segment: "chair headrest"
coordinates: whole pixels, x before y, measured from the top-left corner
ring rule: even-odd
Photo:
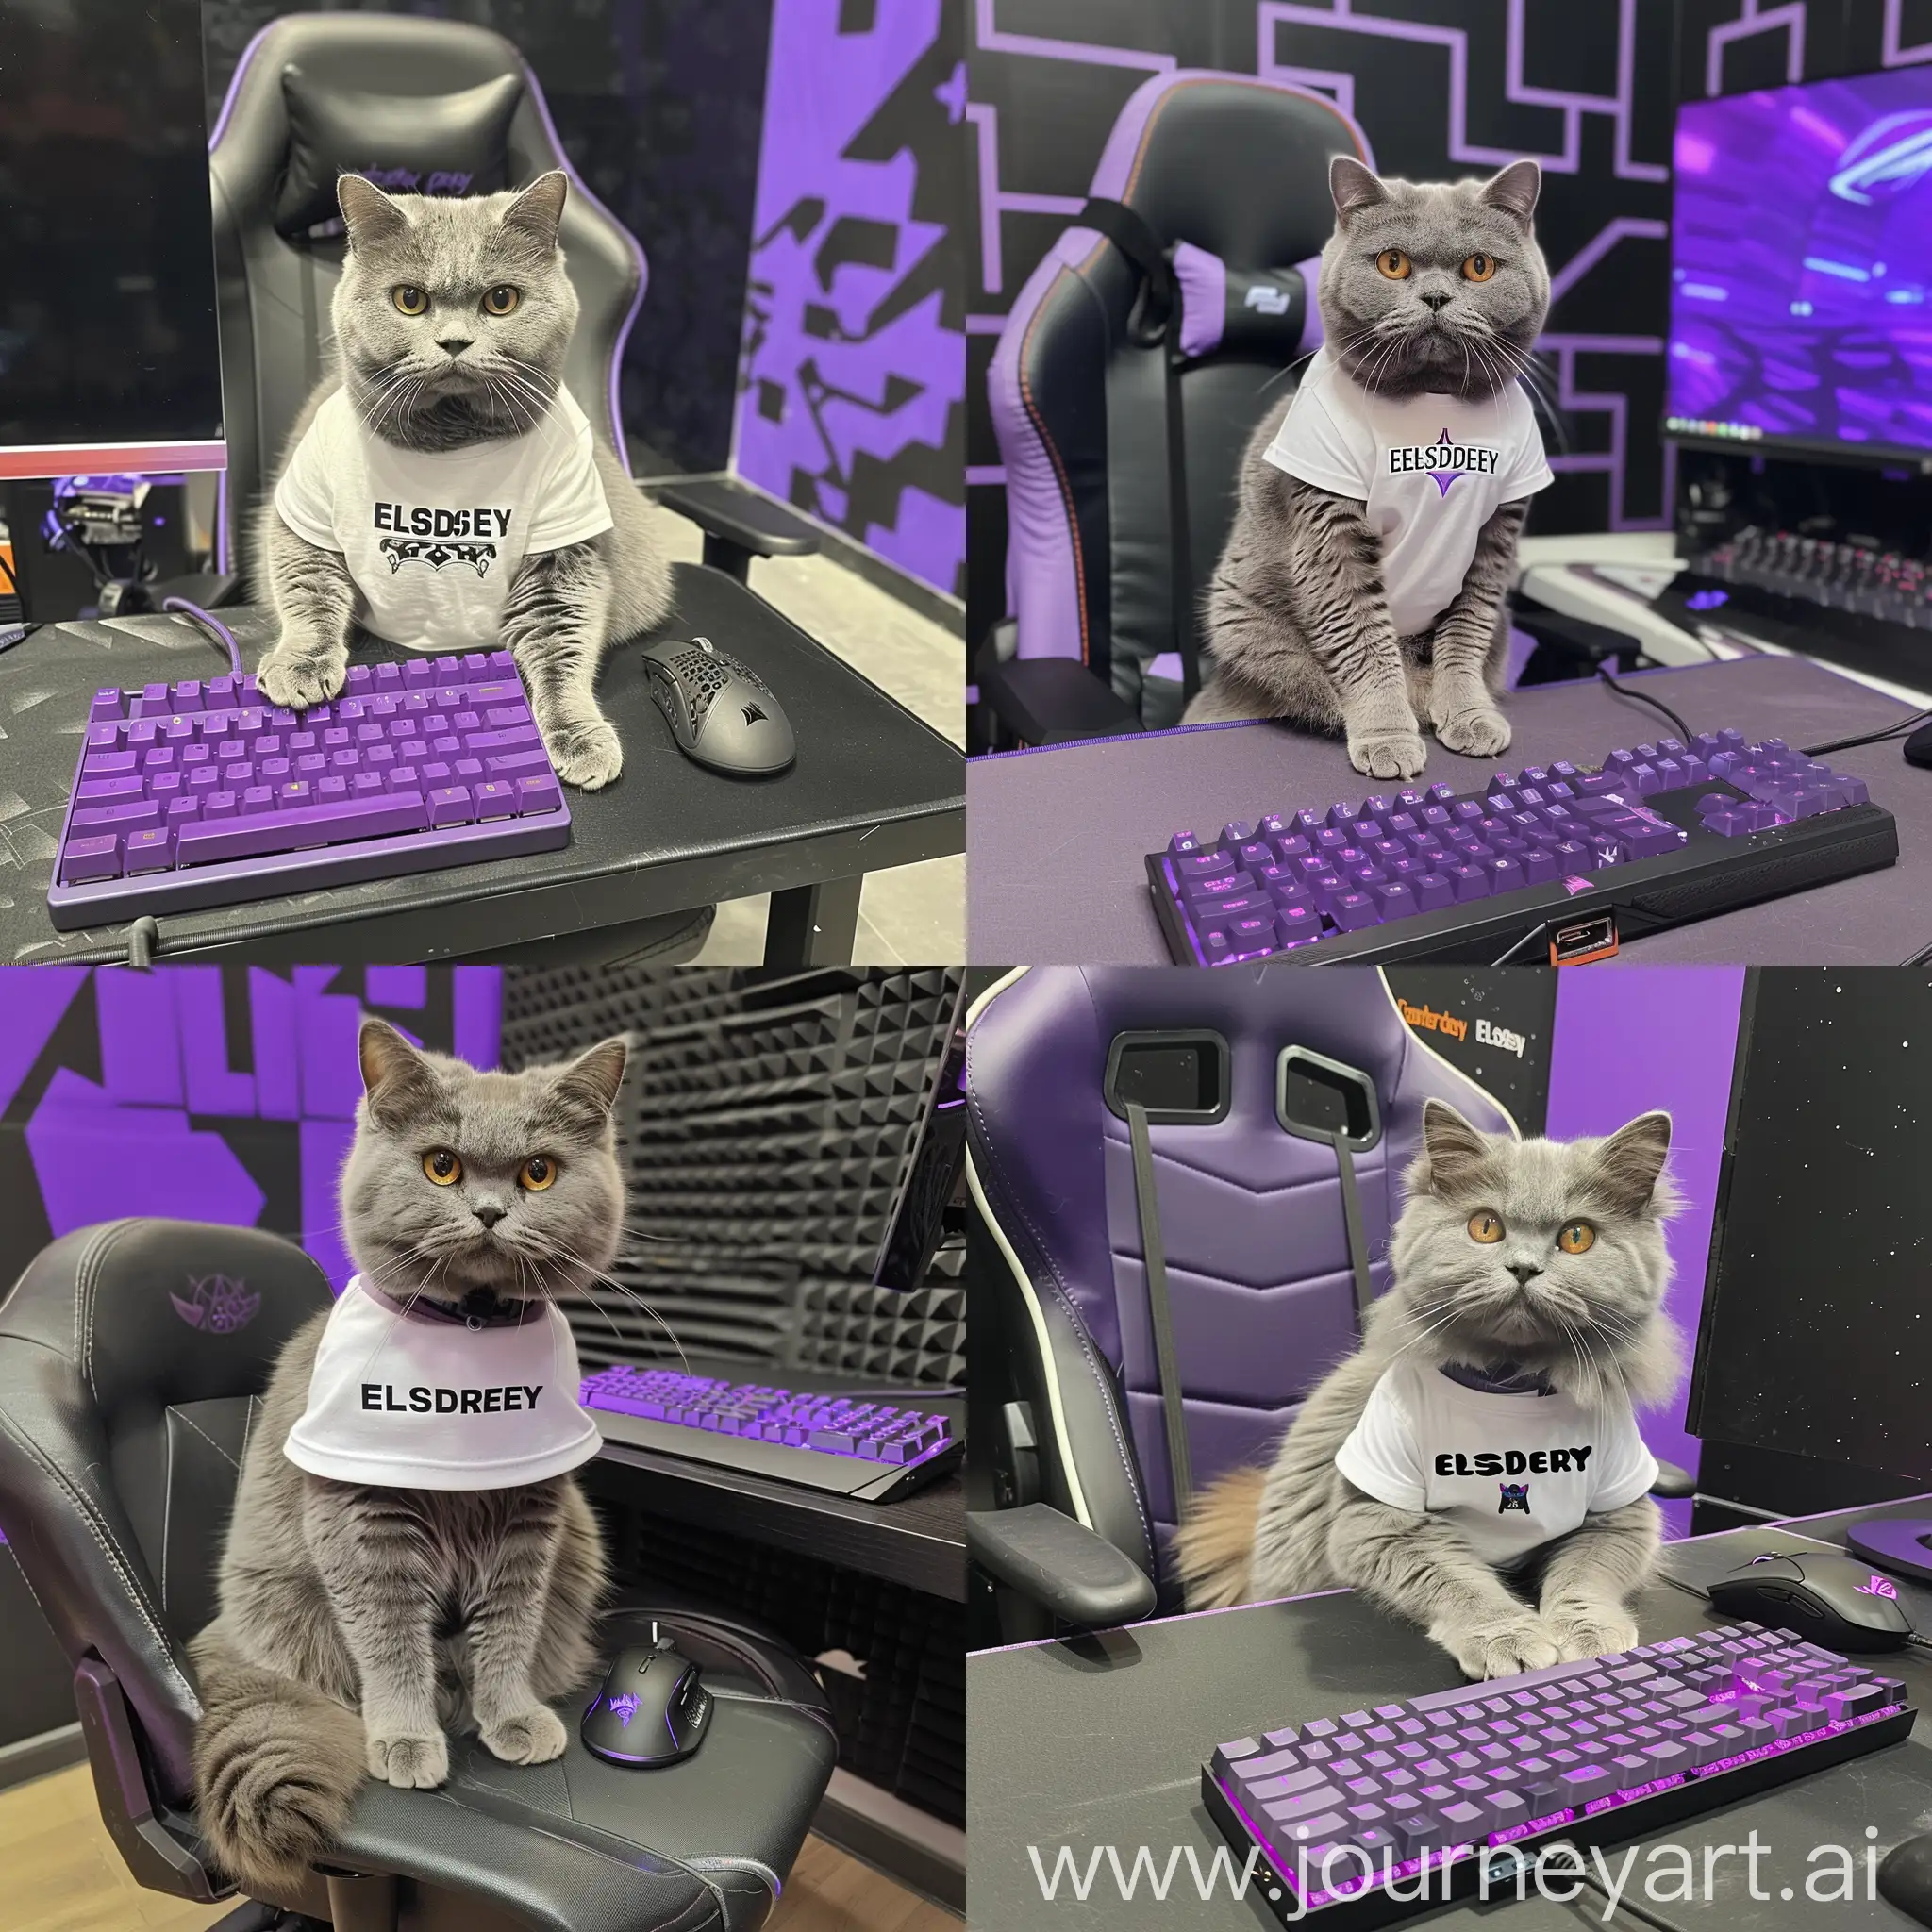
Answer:
[[[453,93],[391,95],[340,88],[316,79],[294,61],[283,67],[281,80],[289,130],[287,166],[278,187],[274,220],[278,234],[292,239],[340,221],[336,181],[342,173],[358,173],[391,192],[458,195],[489,193],[508,187],[508,132],[525,90],[521,75],[508,73]]]
[[[1182,307],[1177,344],[1185,357],[1197,359],[1220,353],[1232,353],[1285,364],[1321,345],[1323,338],[1322,313],[1314,297],[1319,276],[1319,258],[1286,268],[1243,268],[1230,264],[1188,242],[1174,246],[1172,259]]]

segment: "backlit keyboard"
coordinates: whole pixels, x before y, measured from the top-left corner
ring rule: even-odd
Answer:
[[[760,1384],[742,1384],[660,1369],[615,1366],[585,1377],[578,1400],[597,1415],[601,1430],[613,1440],[876,1501],[905,1492],[958,1460],[961,1446],[958,1420],[951,1413],[874,1397],[798,1392]]]
[[[1609,953],[1623,938],[1895,862],[1898,842],[1891,814],[1871,803],[1866,785],[1774,739],[1755,742],[1731,729],[1617,749],[1593,768],[1563,761],[1496,773],[1481,790],[1461,795],[1443,783],[1226,824],[1212,838],[1182,830],[1144,864],[1170,956],[1179,964],[1218,965],[1283,958],[1299,963],[1431,958],[1480,962],[1562,963]]]
[[[1255,1853],[1255,1889],[1280,1921],[1340,1928],[1385,1924],[1406,1910],[1419,1910],[1488,1886],[1515,1897],[1517,1872],[1555,1840],[1582,1847],[1635,1836],[1905,1738],[1915,1721],[1902,1681],[1790,1635],[1750,1623],[1261,1732],[1220,1745],[1201,1774],[1205,1804],[1231,1846],[1238,1869]]]
[[[564,846],[571,818],[509,653],[496,652],[352,665],[340,698],[298,714],[262,699],[253,675],[96,691],[48,898],[53,924],[59,929],[266,897]]]

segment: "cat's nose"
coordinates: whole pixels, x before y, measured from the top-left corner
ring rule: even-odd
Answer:
[[[473,1205],[473,1213],[486,1229],[492,1229],[508,1213],[507,1208],[492,1201],[484,1201]]]
[[[1452,292],[1439,291],[1422,293],[1421,300],[1433,311],[1439,311],[1454,299]]]
[[[458,356],[470,346],[474,339],[454,338],[439,339],[438,345],[453,358]]]
[[[1514,1261],[1507,1264],[1509,1272],[1514,1275],[1520,1286],[1526,1286],[1530,1280],[1543,1272],[1541,1265],[1532,1261]]]

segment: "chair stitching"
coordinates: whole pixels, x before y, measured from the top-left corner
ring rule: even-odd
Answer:
[[[167,1607],[167,1573],[172,1508],[172,1491],[175,1434],[172,1426],[165,1430],[166,1447],[166,1461],[164,1473],[164,1516],[159,1582],[161,1607],[164,1613]],[[169,1415],[171,1419],[175,1412],[171,1409]]]
[[[170,1408],[170,1414],[176,1417],[187,1426],[191,1428],[221,1455],[239,1474],[241,1465],[232,1455],[197,1424],[181,1408]]]

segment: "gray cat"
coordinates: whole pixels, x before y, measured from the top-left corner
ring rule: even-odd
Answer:
[[[295,420],[283,468],[324,402],[342,385],[370,431],[402,449],[442,453],[523,435],[543,418],[558,391],[579,306],[556,239],[567,193],[566,175],[553,171],[521,192],[460,198],[390,195],[356,175],[338,182],[349,249],[331,302],[338,368],[325,376]],[[478,639],[471,648],[508,647],[518,661],[537,724],[559,778],[589,790],[608,785],[622,770],[620,740],[596,705],[593,684],[606,647],[661,624],[672,607],[671,577],[649,508],[605,436],[596,435],[594,459],[614,527],[589,541],[526,558],[513,581],[499,640]],[[359,592],[341,554],[304,541],[265,500],[256,519],[250,576],[267,591],[280,622],[280,639],[258,667],[260,689],[276,703],[302,712],[342,690]],[[514,307],[500,316],[483,303],[508,289]],[[413,316],[398,308],[397,291],[426,298]]]
[[[1382,543],[1364,504],[1288,475],[1263,458],[1295,398],[1274,404],[1253,432],[1241,463],[1236,518],[1203,608],[1217,671],[1187,710],[1185,723],[1274,717],[1345,736],[1352,764],[1377,780],[1408,779],[1427,759],[1418,720],[1426,720],[1446,747],[1474,757],[1491,757],[1508,747],[1511,732],[1495,701],[1507,644],[1501,615],[1528,501],[1503,502],[1481,526],[1460,591],[1424,633],[1398,638],[1387,601]],[[1330,166],[1337,225],[1324,251],[1318,291],[1326,341],[1342,375],[1380,398],[1447,394],[1474,404],[1501,394],[1526,371],[1549,305],[1549,276],[1531,225],[1541,176],[1534,161],[1514,162],[1486,183],[1419,184],[1381,179],[1356,160],[1339,156]]]
[[[1638,1639],[1627,1603],[1652,1574],[1659,1541],[1658,1510],[1648,1495],[1591,1516],[1510,1576],[1491,1568],[1444,1517],[1393,1508],[1356,1489],[1336,1468],[1336,1457],[1389,1367],[1402,1359],[1434,1372],[1448,1364],[1523,1373],[1608,1419],[1664,1398],[1679,1375],[1677,1336],[1659,1307],[1671,1270],[1661,1224],[1677,1204],[1664,1167],[1671,1127],[1667,1114],[1643,1114],[1609,1137],[1561,1142],[1484,1135],[1438,1100],[1424,1103],[1424,1149],[1407,1175],[1407,1201],[1391,1238],[1392,1287],[1373,1307],[1362,1346],[1319,1383],[1288,1432],[1269,1470],[1240,1470],[1203,1491],[1179,1536],[1178,1559],[1191,1607],[1217,1607],[1347,1586],[1422,1625],[1475,1679],[1629,1648]],[[1582,1221],[1595,1237],[1585,1254],[1565,1253],[1558,1235]],[[1471,1227],[1484,1214],[1507,1233],[1486,1241]]]
[[[305,1407],[325,1316],[317,1316],[287,1343],[249,1438],[219,1579],[219,1615],[192,1642],[205,1712],[194,1741],[199,1819],[223,1870],[255,1889],[290,1888],[340,1834],[365,1772],[400,1788],[438,1786],[449,1774],[447,1730],[474,1725],[494,1756],[512,1763],[545,1763],[565,1750],[565,1729],[549,1706],[577,1690],[594,1671],[593,1625],[608,1576],[596,1523],[573,1475],[507,1489],[454,1491],[347,1485],[303,1473],[282,1452]],[[470,1314],[489,1314],[498,1304],[576,1292],[609,1265],[619,1246],[624,1201],[610,1114],[625,1062],[622,1040],[606,1041],[566,1066],[482,1074],[442,1056],[418,1052],[383,1022],[366,1020],[358,1042],[366,1089],[340,1191],[343,1231],[361,1277],[399,1302],[423,1297]],[[432,1185],[425,1150],[450,1150],[462,1164],[457,1185]],[[556,1177],[534,1193],[516,1179],[533,1155],[550,1162]]]

